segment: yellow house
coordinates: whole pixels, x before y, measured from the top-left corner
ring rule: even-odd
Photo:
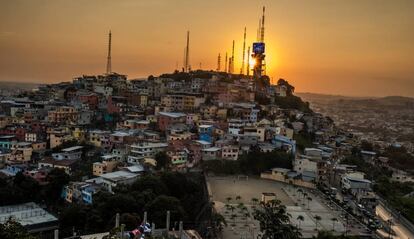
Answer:
[[[109,131],[95,130],[94,130],[89,132],[89,142],[95,146],[96,147],[102,147],[102,140],[106,134],[107,135],[111,133]]]
[[[219,119],[227,119],[227,109],[223,108],[219,108],[221,109],[218,109],[216,114]]]
[[[113,172],[116,168],[118,164],[118,162],[116,161],[104,161],[100,162],[97,162],[93,163],[93,175],[98,176],[102,175],[103,174]]]
[[[72,135],[76,140],[80,141],[84,141],[85,139],[86,133],[84,129],[77,127],[72,131]]]

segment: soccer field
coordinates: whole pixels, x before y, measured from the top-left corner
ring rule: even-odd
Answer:
[[[208,177],[207,180],[212,199],[214,201],[216,210],[224,216],[228,225],[223,231],[223,239],[250,238],[255,238],[259,232],[259,227],[258,222],[253,219],[252,212],[252,208],[253,204],[251,200],[253,198],[261,199],[262,193],[274,193],[280,202],[287,207],[287,211],[291,216],[291,223],[300,227],[303,236],[307,238],[317,234],[317,229],[330,231],[333,230],[339,234],[344,233],[345,229],[344,215],[342,211],[336,209],[328,204],[320,195],[316,194],[309,190],[302,188],[312,200],[308,202],[301,194],[296,192],[293,186],[270,180],[249,177],[248,179],[229,176],[227,177]],[[362,229],[355,225],[347,229],[357,234]],[[243,212],[236,207],[241,203],[246,206],[248,210]],[[230,211],[226,204],[234,206],[236,208]],[[303,216],[304,220],[302,221],[297,220],[298,216]],[[229,196],[233,199],[229,202],[226,200]],[[241,200],[236,200],[237,195],[241,197]],[[318,222],[314,216],[320,216]],[[246,216],[246,212],[250,212],[250,216]],[[335,221],[331,220],[335,217]]]

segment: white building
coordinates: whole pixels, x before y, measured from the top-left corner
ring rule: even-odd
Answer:
[[[257,137],[260,142],[264,142],[265,140],[265,128],[261,127],[249,126],[245,126],[243,129],[243,134],[249,136],[257,136]]]
[[[168,146],[168,144],[167,143],[155,142],[143,142],[135,144],[134,144],[130,146],[130,153],[128,157],[128,162],[130,157],[135,158],[151,157],[155,156],[158,152],[165,151]]]
[[[312,160],[310,157],[304,155],[300,155],[296,157],[294,161],[294,171],[298,172],[298,173],[302,174],[306,172],[312,172],[316,174],[318,170],[317,163],[317,162]]]
[[[245,122],[241,120],[237,119],[232,119],[228,121],[228,133],[234,135],[238,135],[242,132],[241,131],[245,125]]]
[[[236,160],[238,159],[239,151],[239,147],[236,145],[227,145],[222,147],[222,158],[230,160]]]
[[[212,147],[208,148],[202,149],[202,159],[205,160],[210,160],[219,159],[221,156],[221,148],[215,147]]]
[[[82,154],[82,150],[83,146],[75,146],[73,147],[62,149],[60,153],[53,153],[52,156],[55,160],[77,160],[81,159]]]

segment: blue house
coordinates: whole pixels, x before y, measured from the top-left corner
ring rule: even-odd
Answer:
[[[17,173],[22,172],[27,168],[27,166],[23,164],[17,164],[15,165],[9,165],[5,168],[0,170],[0,172],[7,176],[12,177],[14,177]]]
[[[16,141],[16,137],[13,135],[1,135],[0,138],[0,148],[9,149],[10,149],[13,141]]]
[[[74,203],[74,202],[86,204],[92,204],[93,202],[93,195],[100,190],[100,186],[92,183],[80,182],[72,182],[68,185],[63,188],[62,192],[61,197],[66,201],[70,203]]]
[[[200,140],[212,143],[213,139],[214,126],[212,125],[200,125],[198,128],[199,134],[199,138]]]
[[[290,150],[292,155],[295,155],[296,153],[296,141],[284,136],[278,135],[276,135],[272,141],[272,145],[273,143],[277,148],[281,149],[280,148],[288,147]]]

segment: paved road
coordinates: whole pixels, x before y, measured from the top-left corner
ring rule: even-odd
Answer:
[[[395,233],[396,234],[392,236],[392,238],[397,239],[414,239],[414,234],[413,234],[406,228],[401,224],[400,224],[398,220],[392,217],[388,211],[380,204],[376,207],[376,213],[383,221],[387,221],[392,218],[392,223],[393,223],[391,227],[392,229]],[[384,233],[383,231],[378,231],[379,234],[388,236],[388,233]]]

